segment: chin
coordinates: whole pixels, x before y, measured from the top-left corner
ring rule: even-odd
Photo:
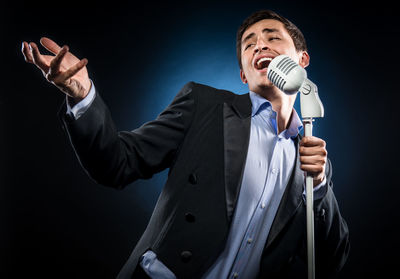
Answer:
[[[257,84],[257,87],[263,89],[269,89],[274,87],[274,84],[270,81],[268,79],[266,80],[265,80]]]

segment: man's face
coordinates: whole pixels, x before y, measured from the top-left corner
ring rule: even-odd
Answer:
[[[240,71],[241,78],[244,83],[248,83],[249,88],[251,91],[258,92],[266,88],[273,87],[273,84],[267,79],[267,68],[271,60],[275,57],[282,54],[286,54],[303,67],[308,66],[309,58],[307,52],[303,51],[297,52],[293,41],[283,24],[279,21],[272,19],[264,19],[250,26],[244,33],[242,37],[241,48],[241,56],[242,68]]]

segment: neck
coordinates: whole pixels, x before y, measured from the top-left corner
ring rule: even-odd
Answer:
[[[278,134],[287,129],[290,123],[292,115],[293,109],[297,94],[289,95],[285,94],[275,87],[273,90],[264,90],[259,92],[255,92],[270,102],[273,110],[277,113],[277,119]]]

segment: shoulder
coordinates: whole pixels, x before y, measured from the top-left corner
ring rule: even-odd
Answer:
[[[207,85],[191,81],[187,83],[186,83],[181,90],[181,92],[183,92],[187,93],[191,92],[196,95],[197,99],[200,100],[210,100],[224,102],[232,102],[239,94],[234,93],[228,90],[220,89],[215,88]]]

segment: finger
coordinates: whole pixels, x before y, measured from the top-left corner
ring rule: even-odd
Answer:
[[[23,55],[26,62],[30,63],[34,63],[32,55],[31,50],[27,42],[24,41],[22,44],[21,51]]]
[[[300,161],[302,164],[317,165],[322,165],[326,164],[326,157],[317,155],[312,155],[314,156],[300,156]]]
[[[60,76],[60,80],[62,80],[64,81],[72,77],[83,68],[87,65],[88,61],[86,58],[85,58],[81,60],[73,66],[68,69],[67,71],[63,72]]]
[[[32,42],[28,45],[30,45],[32,50],[33,60],[34,64],[39,67],[42,71],[47,72],[49,67],[46,63],[44,59],[42,57],[36,44]]]
[[[300,167],[301,169],[309,174],[315,175],[319,175],[320,173],[324,172],[324,167],[320,165],[319,165],[301,164]]]
[[[320,146],[324,147],[326,146],[326,142],[323,140],[317,137],[311,136],[304,136],[300,142],[300,145],[303,146]]]
[[[53,75],[57,74],[60,70],[61,63],[66,54],[69,50],[68,46],[64,46],[52,60],[50,63],[50,70],[49,74],[52,75]]]
[[[44,37],[42,37],[40,41],[41,43],[46,49],[54,54],[58,54],[60,52],[61,48],[59,45],[52,40],[48,38]],[[67,52],[66,54],[66,58],[70,59],[72,63],[80,61],[77,57],[70,52]]]
[[[327,156],[328,152],[327,151],[324,147],[318,146],[308,147],[302,146],[299,148],[299,152],[300,156],[312,156],[314,155]]]
[[[44,37],[43,36],[40,40],[40,42],[42,45],[44,47],[49,51],[53,53],[54,54],[56,54],[60,52],[61,48],[59,45],[52,40],[48,38]]]

